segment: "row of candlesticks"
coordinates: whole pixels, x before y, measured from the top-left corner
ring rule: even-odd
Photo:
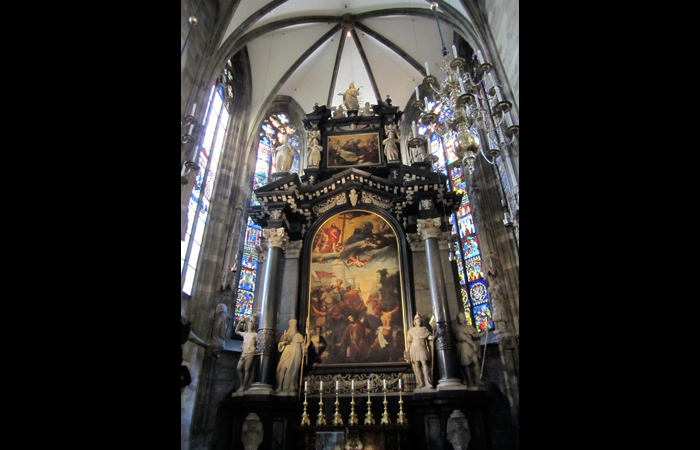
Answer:
[[[321,380],[319,390],[319,411],[316,422],[317,427],[326,425],[326,420],[323,411],[323,382]],[[364,421],[364,425],[375,425],[375,420],[371,412],[370,383],[368,379],[367,384],[367,411]],[[343,425],[344,423],[338,409],[339,405],[338,397],[339,381],[336,380],[335,392],[336,396],[335,401],[335,412],[333,416],[332,425]],[[355,403],[354,398],[355,387],[352,379],[351,390],[351,411],[348,420],[348,425],[357,425],[359,424],[357,415],[354,410]],[[399,379],[399,411],[396,422],[399,425],[406,425],[407,421],[402,408],[403,403],[402,398],[402,388],[401,379]],[[390,425],[391,423],[387,408],[388,404],[386,397],[386,380],[383,380],[384,406],[384,411],[380,423],[382,425]],[[308,386],[305,380],[304,387],[304,409],[302,417],[301,426],[310,425],[310,418],[307,412],[307,398]]]

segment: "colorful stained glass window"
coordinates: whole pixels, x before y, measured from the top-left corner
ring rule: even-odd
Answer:
[[[449,218],[453,235],[458,233],[459,239],[453,250],[460,281],[460,290],[467,322],[474,325],[480,330],[493,329],[493,325],[487,290],[481,265],[481,258],[474,221],[466,190],[466,183],[463,168],[452,165],[459,159],[454,149],[454,134],[442,125],[450,111],[440,111],[440,106],[433,108],[433,112],[439,116],[438,123],[430,127],[419,126],[419,134],[425,134],[430,137],[429,145],[430,153],[438,157],[434,170],[447,176],[451,190],[463,193],[461,205],[457,212]]]
[[[299,173],[300,167],[299,153],[300,143],[295,134],[297,130],[290,125],[289,117],[281,112],[268,117],[261,126],[257,157],[253,182],[253,191],[267,184],[270,174],[274,173],[275,169],[274,153],[273,149],[282,139],[283,135],[289,135],[288,143],[294,148],[295,152],[290,173]],[[262,232],[261,228],[248,217],[244,247],[241,263],[241,269],[238,287],[237,302],[234,313],[236,321],[251,315],[253,305],[258,256],[257,249],[259,245]],[[256,197],[254,192],[251,197],[251,206],[260,204]]]

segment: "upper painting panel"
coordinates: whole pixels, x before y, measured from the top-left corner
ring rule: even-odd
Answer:
[[[330,168],[356,166],[368,166],[381,164],[381,159],[379,149],[379,133],[375,132],[374,133],[352,134],[327,136],[327,167]]]

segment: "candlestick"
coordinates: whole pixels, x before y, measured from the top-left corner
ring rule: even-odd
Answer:
[[[459,82],[462,95],[463,94],[464,94],[466,90],[465,89],[464,84],[462,78],[459,78]]]
[[[343,421],[341,416],[338,410],[339,405],[338,396],[338,390],[336,385],[336,392],[335,407],[335,412],[333,418],[332,424],[335,425],[343,425]],[[339,382],[336,379],[336,384]]]
[[[427,96],[423,98],[425,99],[424,100],[426,111],[428,110],[428,100]]]
[[[416,125],[415,121],[412,121],[412,129],[414,138],[418,138],[418,134]],[[369,388],[369,379],[368,381],[368,390]]]
[[[388,407],[388,402],[386,399],[386,388],[385,386],[383,390],[384,394],[384,402],[383,400],[384,410],[380,423],[382,425],[387,425],[391,424],[391,421],[389,417],[388,412],[387,405]]]
[[[192,110],[190,115],[193,116],[194,116],[196,110],[196,106],[197,106],[196,102],[194,103],[193,104]]]
[[[301,425],[304,426],[309,426],[310,424],[310,419],[307,413],[307,391],[306,386],[305,384],[304,395],[304,404],[303,402],[304,408],[304,412],[303,410]]]
[[[398,403],[400,410],[397,417],[397,424],[400,425],[408,425],[407,420],[403,411],[402,408],[403,401],[402,400],[402,390],[400,384],[399,387],[400,399]],[[399,380],[399,384],[401,382],[400,378]]]
[[[348,425],[358,425],[359,423],[357,418],[357,414],[354,411],[354,404],[355,406],[354,397],[354,379],[353,381],[353,386],[351,390],[351,412],[349,416],[348,423]]]
[[[354,390],[354,380],[351,380],[351,389]]]
[[[321,387],[321,390],[319,391],[320,395],[319,400],[319,411],[316,422],[316,425],[326,425],[326,422],[325,417],[323,413],[323,407],[322,394],[323,392]],[[322,382],[321,381],[321,385],[322,387]]]
[[[477,57],[478,61],[480,64],[484,64],[485,62],[485,60],[480,50],[477,50]]]
[[[425,62],[426,72],[426,76],[430,76],[429,67],[429,66],[428,62]]]
[[[306,392],[307,388],[307,381],[305,381],[304,384],[304,389]]]
[[[419,99],[419,90],[417,86],[415,87],[416,97],[417,102]]]
[[[372,415],[371,410],[371,403],[369,387],[369,379],[368,381],[368,393],[367,408],[367,412],[364,420],[364,424],[367,425],[374,425],[375,421]]]
[[[189,135],[192,135],[193,127],[194,129],[194,124],[191,124],[188,132]]]
[[[457,58],[458,54],[457,56],[457,50],[455,45],[452,45],[452,47],[454,58]]]

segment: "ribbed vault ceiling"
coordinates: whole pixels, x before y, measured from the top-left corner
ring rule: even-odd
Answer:
[[[225,61],[242,47],[247,46],[251,67],[253,84],[250,122],[251,131],[277,94],[290,96],[308,113],[316,103],[334,108],[343,102],[339,93],[345,91],[351,82],[360,88],[360,104],[374,104],[390,95],[394,105],[403,109],[425,75],[425,62],[429,62],[431,73],[439,74],[438,64],[441,58],[441,45],[440,35],[429,2],[421,0],[402,1],[390,0],[240,0],[219,46],[219,54]],[[455,30],[474,48],[478,48],[468,16],[459,0],[439,1],[440,26],[446,47],[450,53]]]

